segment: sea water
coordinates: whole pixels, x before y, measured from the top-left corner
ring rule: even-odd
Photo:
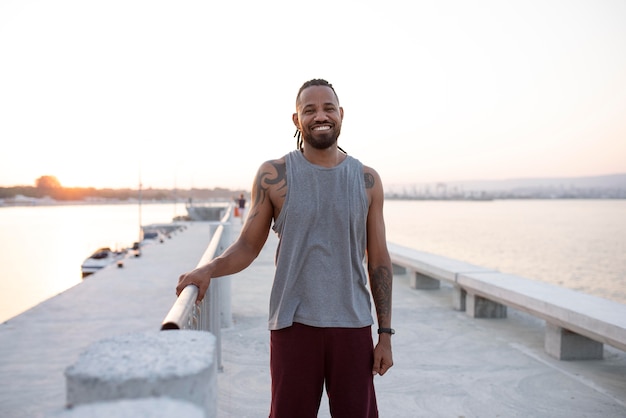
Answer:
[[[506,200],[484,201],[409,201],[387,200],[384,209],[388,241],[405,246],[536,280],[548,282],[620,302],[626,304],[626,200]],[[80,268],[84,259],[99,247],[122,248],[130,246],[139,238],[139,224],[168,223],[176,216],[185,214],[184,205],[164,204],[143,204],[140,212],[137,204],[12,207],[0,207],[0,321],[4,321],[83,281]]]
[[[388,241],[431,253],[445,256],[496,270],[558,285],[620,302],[626,304],[626,200],[506,200],[484,201],[389,201],[384,204]]]

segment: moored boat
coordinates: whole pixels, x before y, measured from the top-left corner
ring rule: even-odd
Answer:
[[[84,278],[98,271],[107,266],[122,260],[126,256],[127,252],[126,250],[120,251],[114,251],[107,247],[101,247],[84,260],[81,266],[82,276]]]

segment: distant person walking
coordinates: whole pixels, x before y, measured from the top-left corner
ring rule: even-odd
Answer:
[[[243,224],[245,219],[246,200],[243,193],[242,193],[237,201],[239,215],[241,219],[241,223]]]

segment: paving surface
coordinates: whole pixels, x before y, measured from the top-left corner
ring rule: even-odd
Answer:
[[[395,366],[384,376],[375,378],[380,414],[384,417],[626,417],[626,353],[605,346],[605,360],[572,362],[557,361],[546,355],[543,349],[543,322],[510,309],[507,319],[474,319],[452,309],[452,290],[448,287],[432,291],[419,291],[409,288],[407,276],[394,276],[393,325],[397,333],[393,338]],[[65,370],[90,343],[115,335],[157,329],[175,299],[174,287],[180,273],[193,268],[201,257],[210,239],[210,224],[192,222],[189,228],[163,243],[145,248],[141,258],[127,260],[123,269],[111,268],[99,272],[73,288],[0,325],[0,417],[40,417],[65,405]],[[231,277],[233,326],[222,331],[222,362],[224,369],[219,375],[219,417],[266,417],[269,409],[270,386],[269,369],[269,332],[267,328],[267,312],[277,240],[272,232],[266,246],[251,267]],[[323,399],[319,417],[329,417],[327,402]],[[235,236],[241,225],[234,221]]]

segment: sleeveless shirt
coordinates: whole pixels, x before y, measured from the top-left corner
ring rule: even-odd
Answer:
[[[299,150],[295,150],[285,156],[287,185],[288,189],[282,209],[273,226],[273,230],[278,234],[279,240],[276,256],[276,270],[270,298],[269,330],[276,330],[290,326],[294,322],[317,327],[340,327],[355,328],[373,325],[373,319],[365,269],[366,227],[368,208],[368,199],[365,188],[363,165],[356,159],[349,156],[335,167],[327,168],[310,163]]]

